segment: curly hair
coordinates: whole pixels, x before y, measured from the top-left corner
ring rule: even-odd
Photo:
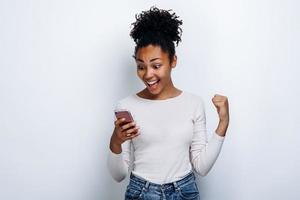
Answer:
[[[167,10],[160,9],[154,6],[153,6],[147,11],[143,11],[139,14],[135,14],[136,22],[130,24],[134,26],[130,33],[130,35],[133,39],[136,45],[134,52],[134,58],[139,48],[144,47],[150,44],[160,46],[164,52],[169,54],[169,59],[171,63],[175,54],[175,47],[174,42],[178,47],[178,43],[181,41],[182,29],[178,26],[182,25],[182,20],[179,20],[175,13],[170,13],[171,9]]]

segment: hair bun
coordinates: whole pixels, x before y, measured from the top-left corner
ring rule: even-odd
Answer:
[[[153,5],[148,11],[143,11],[139,14],[135,14],[136,22],[130,24],[134,26],[130,33],[130,35],[137,44],[142,38],[151,37],[161,36],[167,40],[171,40],[177,44],[181,41],[182,29],[178,26],[182,25],[182,20],[178,20],[179,16],[176,16],[175,13],[170,13],[171,10],[167,10],[159,9]]]

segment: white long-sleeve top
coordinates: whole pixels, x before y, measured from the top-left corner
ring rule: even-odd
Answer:
[[[118,182],[123,181],[131,169],[133,174],[154,183],[161,184],[177,181],[183,177],[193,169],[200,175],[204,176],[209,172],[216,160],[221,150],[223,142],[225,137],[219,136],[215,131],[208,142],[207,136],[205,108],[203,99],[197,95],[183,90],[181,94],[175,97],[163,100],[153,100],[142,98],[134,94],[118,101],[114,109],[126,109],[130,111],[137,126],[140,126],[140,135],[130,140],[125,141],[122,145],[122,151],[119,155],[109,150],[107,160],[107,165],[111,175]]]

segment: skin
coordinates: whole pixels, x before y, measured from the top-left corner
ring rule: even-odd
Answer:
[[[181,90],[175,87],[172,81],[171,76],[172,69],[176,67],[177,59],[176,54],[170,62],[169,58],[168,53],[163,51],[159,46],[151,45],[140,48],[137,52],[134,58],[136,62],[137,68],[137,75],[143,82],[146,86],[146,88],[136,94],[143,98],[154,100],[161,100],[170,98],[175,97],[181,94]],[[138,125],[137,127],[134,121],[126,124],[122,123],[122,118],[115,120],[115,128],[113,133],[111,137],[110,146],[111,151],[117,154],[122,152],[121,144],[127,140],[131,139],[138,136],[140,134]],[[217,128],[215,131],[219,136],[224,137],[226,133],[229,123],[229,109],[228,100],[226,96],[215,94],[212,100],[214,106],[216,107],[219,118],[219,123]],[[146,81],[159,80],[158,86],[155,90],[151,90],[146,82]]]
[[[148,46],[141,48],[137,51],[135,59],[137,66],[137,75],[143,82],[146,86],[146,88],[138,93],[136,94],[143,98],[155,100],[160,100],[167,99],[173,97],[178,96],[182,91],[176,88],[173,83],[171,77],[171,73],[172,69],[176,67],[177,60],[177,56],[174,56],[172,61],[169,60],[168,53],[163,52],[159,46],[148,45]],[[146,82],[147,81],[151,81],[153,80],[160,80],[158,86],[155,90],[151,90]]]

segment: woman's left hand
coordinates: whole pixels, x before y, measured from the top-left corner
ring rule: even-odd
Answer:
[[[216,94],[212,99],[212,101],[216,108],[219,116],[220,122],[225,122],[229,123],[229,109],[228,100],[226,96],[224,96]]]

